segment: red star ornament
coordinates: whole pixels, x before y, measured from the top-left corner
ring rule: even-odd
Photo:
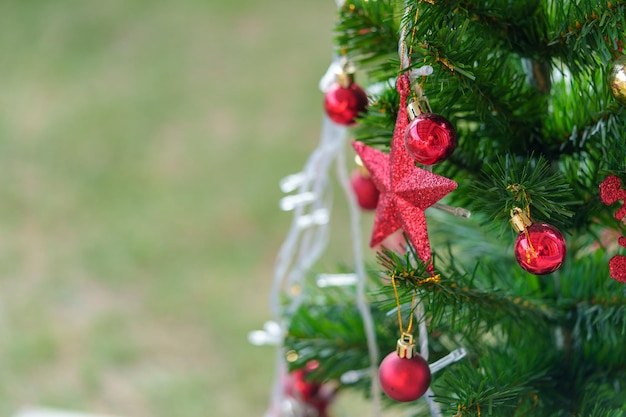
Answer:
[[[399,75],[397,86],[400,96],[400,104],[389,155],[358,142],[353,142],[353,146],[369,172],[374,183],[380,192],[370,244],[371,248],[378,245],[388,236],[400,228],[404,231],[422,262],[428,263],[432,257],[430,248],[424,211],[457,187],[457,182],[417,167],[404,146],[404,133],[408,124],[406,100],[410,92],[410,85],[407,75]],[[432,263],[428,270],[432,272]]]

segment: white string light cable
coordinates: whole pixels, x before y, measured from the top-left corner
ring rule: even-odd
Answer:
[[[281,416],[295,412],[283,409],[284,394],[281,380],[286,373],[287,367],[283,352],[286,323],[282,323],[284,312],[293,313],[299,306],[303,298],[303,281],[307,272],[323,252],[328,242],[328,225],[331,211],[332,195],[329,180],[329,166],[344,147],[347,135],[347,129],[332,122],[328,117],[324,116],[321,131],[320,143],[310,156],[302,172],[284,178],[279,185],[284,193],[296,192],[283,198],[280,203],[281,209],[293,212],[293,221],[286,238],[277,255],[270,298],[270,305],[275,321],[267,322],[263,330],[251,332],[248,337],[250,342],[257,345],[272,344],[277,346],[275,380],[273,385],[271,403],[267,416]],[[336,70],[339,65],[339,57],[335,56],[328,70],[320,81],[320,88],[324,93],[334,81]],[[286,307],[281,304],[280,297],[284,294],[288,295],[288,303]],[[344,0],[336,0],[338,8],[343,6]]]
[[[304,227],[309,223],[313,223],[313,227],[305,227],[302,231],[300,242],[294,262],[286,281],[287,288],[293,290],[292,298],[286,310],[287,315],[295,312],[301,304],[304,295],[302,282],[306,274],[323,253],[329,240],[329,224],[332,202],[332,190],[329,175],[330,167],[345,142],[347,135],[347,129],[332,122],[329,118],[325,116],[322,125],[322,136],[320,157],[316,164],[309,167],[313,170],[309,173],[314,178],[311,185],[313,192],[320,197],[312,202],[307,217],[299,218],[297,227]]]
[[[424,314],[424,305],[419,301],[415,311],[415,315],[418,322],[419,339],[420,343],[420,354],[428,363],[429,353],[429,340],[427,326]],[[429,386],[425,394],[425,398],[430,410],[431,416],[434,417],[442,417],[442,416],[439,404],[433,400],[434,393],[431,387]]]
[[[281,181],[281,189],[285,192],[296,192],[283,198],[280,203],[282,210],[293,211],[293,219],[291,227],[284,242],[279,251],[275,265],[273,283],[270,295],[270,303],[275,325],[269,325],[273,335],[266,330],[249,333],[249,341],[254,344],[270,343],[277,345],[275,379],[271,397],[271,404],[267,417],[283,417],[283,407],[284,394],[281,380],[288,371],[283,350],[285,329],[288,323],[283,323],[283,315],[293,313],[299,306],[303,298],[303,282],[307,272],[323,252],[328,241],[328,225],[331,211],[332,195],[329,178],[330,165],[345,142],[347,129],[332,122],[326,115],[322,124],[320,143],[310,156],[302,172],[287,177]],[[287,305],[283,306],[280,299],[281,295],[286,295],[288,299]]]
[[[341,148],[339,156],[337,160],[337,170],[339,179],[347,199],[349,205],[351,224],[353,250],[355,269],[357,281],[357,305],[363,324],[367,342],[368,352],[370,359],[370,370],[371,388],[373,411],[375,417],[381,415],[381,389],[379,385],[378,374],[379,351],[377,343],[374,322],[366,295],[367,277],[362,249],[362,241],[360,225],[360,212],[355,194],[350,185],[348,172],[345,161],[345,148]]]

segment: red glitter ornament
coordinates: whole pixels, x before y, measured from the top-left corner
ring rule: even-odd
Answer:
[[[622,188],[622,186],[620,178],[614,175],[609,175],[600,185],[600,197],[602,202],[606,205],[611,205],[620,200],[625,202],[622,206],[614,215],[615,219],[622,220],[626,215],[626,190]]]
[[[622,220],[626,215],[626,190],[622,188],[622,184],[620,178],[614,175],[610,175],[599,185],[601,201],[606,205],[611,205],[620,200],[625,201],[622,205],[613,216],[618,220]],[[622,283],[626,283],[626,256],[616,255],[609,260],[609,271],[612,278]],[[622,236],[618,238],[618,245],[626,248],[626,238]]]
[[[614,255],[609,261],[609,268],[610,276],[614,279],[622,283],[626,283],[626,256],[618,255]],[[622,246],[626,247],[626,242]]]
[[[614,279],[622,283],[626,283],[626,256],[616,255],[611,258],[609,262],[609,266],[610,276]],[[626,237],[620,236],[618,239],[618,244],[626,249]]]
[[[353,146],[360,157],[381,194],[378,202],[370,246],[374,247],[398,229],[402,229],[407,235],[421,261],[428,262],[431,258],[431,253],[424,211],[457,187],[456,182],[417,167],[404,146],[404,133],[408,124],[406,109],[406,99],[410,91],[408,77],[404,74],[399,76],[397,86],[400,96],[400,104],[389,155],[359,142],[354,142]]]
[[[360,169],[356,169],[351,175],[350,180],[352,188],[356,196],[358,204],[363,210],[375,210],[379,199],[380,194],[370,176],[362,173]]]
[[[454,150],[456,146],[456,133],[451,123],[446,119],[439,115],[431,113],[420,113],[416,103],[410,103],[408,110],[409,116],[412,120],[406,130],[404,138],[406,147],[408,152],[415,161],[421,164],[428,165],[436,164],[446,159]]]
[[[558,269],[561,265],[566,254],[566,247],[565,240],[559,230],[549,224],[541,223],[542,224],[533,223],[527,213],[518,208],[514,208],[511,212],[511,223],[514,228],[519,234],[514,246],[515,256],[518,262],[523,269],[533,274],[540,275],[551,273]]]
[[[429,388],[432,376],[429,366],[425,359],[416,352],[415,345],[411,334],[407,333],[403,333],[397,344],[397,350],[389,354],[384,358],[379,367],[379,381],[384,392],[391,398],[397,401],[404,402],[414,401],[422,396]]]
[[[324,103],[325,110],[330,119],[336,123],[341,125],[350,126],[354,125],[356,117],[361,113],[365,112],[368,102],[368,98],[366,93],[358,84],[354,83],[354,71],[350,68],[345,68],[337,74],[337,82],[331,85],[329,89],[326,91]]]

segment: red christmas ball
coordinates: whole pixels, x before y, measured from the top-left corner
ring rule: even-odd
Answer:
[[[327,114],[335,123],[347,126],[353,125],[359,113],[365,112],[368,103],[368,99],[364,90],[358,85],[354,83],[344,87],[338,83],[334,83],[328,90],[325,95],[324,105]]]
[[[287,388],[288,394],[309,403],[316,396],[319,391],[321,384],[316,382],[309,381],[305,378],[308,372],[302,369],[292,371],[292,380],[291,382],[292,386]]]
[[[357,168],[351,175],[350,182],[357,199],[358,205],[365,210],[372,210],[376,209],[380,192],[376,187],[371,177],[365,175]]]
[[[538,275],[542,275],[551,273],[558,269],[562,263],[566,254],[566,244],[563,235],[554,227],[548,224],[542,223],[535,223],[526,228],[526,233],[521,231],[515,243],[515,256],[518,262],[523,269],[531,273]]]
[[[298,416],[305,416],[328,417],[328,410],[335,397],[336,389],[333,385],[314,381],[310,381],[307,377],[310,372],[319,367],[319,361],[312,360],[307,363],[304,368],[294,370],[283,378],[283,387],[285,395],[284,401],[288,411],[284,411],[289,415]]]
[[[314,381],[308,381],[307,376],[312,370],[316,369],[320,364],[316,361],[309,361],[304,368],[298,369],[292,371],[285,383],[285,390],[288,395],[297,398],[306,402],[311,402],[317,395],[321,387],[321,383]]]
[[[416,116],[409,125],[405,133],[405,143],[407,151],[416,162],[426,165],[431,165],[439,163],[448,157],[454,150],[456,146],[456,133],[454,128],[450,122],[442,116],[430,113],[423,113]]]
[[[411,358],[400,358],[395,351],[387,355],[380,364],[379,371],[379,379],[383,390],[387,396],[397,401],[404,402],[414,401],[422,396],[427,390],[431,381],[431,372],[428,364],[424,358],[417,354]]]

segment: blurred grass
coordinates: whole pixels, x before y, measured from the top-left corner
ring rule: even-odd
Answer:
[[[190,0],[121,1],[63,0],[54,2],[7,0],[0,5],[0,416],[10,416],[22,405],[35,404],[132,417],[241,416],[262,415],[266,407],[273,366],[273,349],[248,346],[245,334],[270,317],[267,302],[272,265],[291,218],[278,210],[278,179],[300,169],[318,139],[321,108],[317,82],[329,63],[335,3],[291,0],[225,2]]]

